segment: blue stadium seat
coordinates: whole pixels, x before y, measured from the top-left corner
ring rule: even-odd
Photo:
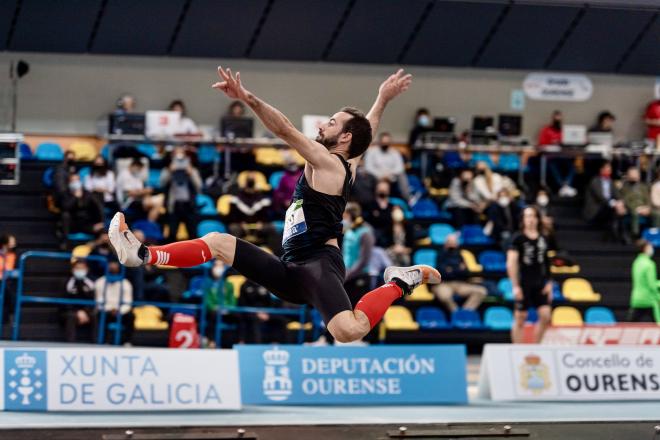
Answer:
[[[422,264],[431,266],[435,267],[437,263],[437,251],[433,249],[418,249],[413,255],[413,264],[418,265]]]
[[[159,189],[160,187],[160,177],[161,171],[162,170],[150,168],[152,169],[149,169],[149,173],[147,182],[147,186],[154,189]]]
[[[78,172],[81,182],[83,182],[84,184],[85,179],[89,176],[91,172],[91,168],[89,167],[82,167]]]
[[[196,202],[198,209],[199,214],[204,215],[217,215],[216,204],[210,196],[203,194],[196,194]]]
[[[69,241],[74,242],[88,242],[94,239],[94,236],[90,234],[82,233],[69,233],[67,237]]]
[[[213,163],[219,158],[219,154],[217,150],[215,145],[209,144],[201,144],[197,150],[197,154],[198,160],[200,164],[208,164]]]
[[[110,151],[111,145],[109,144],[107,144],[103,146],[100,153],[103,158],[108,162],[110,161]]]
[[[461,158],[460,153],[453,151],[443,153],[442,161],[447,168],[454,169],[463,168],[467,166],[467,163]]]
[[[479,262],[483,267],[485,271],[490,272],[506,272],[506,257],[504,253],[500,251],[486,250],[481,253],[478,258]]]
[[[513,297],[512,284],[509,278],[502,278],[498,283],[497,288],[498,290],[506,301],[513,301]]]
[[[30,147],[27,143],[20,143],[19,148],[20,159],[24,161],[30,161],[35,159],[35,158]]]
[[[141,230],[144,234],[146,239],[150,241],[160,241],[164,239],[163,233],[159,224],[146,220],[138,220],[133,223],[132,228],[135,230]]]
[[[217,232],[226,233],[226,227],[222,222],[214,220],[205,220],[200,222],[197,228],[197,236],[200,237],[212,232]]]
[[[425,306],[418,309],[416,313],[416,320],[421,329],[446,329],[450,327],[442,310],[436,307],[430,306]]]
[[[426,198],[421,198],[412,208],[412,212],[413,218],[420,219],[433,219],[438,218],[442,215],[438,206],[433,200]]]
[[[401,208],[404,213],[404,215],[405,219],[409,219],[412,218],[412,213],[409,206],[407,202],[400,198],[392,197],[390,199],[390,203]]]
[[[284,221],[280,220],[276,220],[272,222],[272,224],[273,226],[278,233],[278,234],[282,234],[283,233],[284,225]]]
[[[461,228],[461,243],[464,245],[489,245],[493,244],[493,240],[489,237],[484,234],[482,226],[478,225],[466,225]]]
[[[426,194],[427,190],[425,186],[418,176],[413,174],[409,174],[407,175],[409,187],[412,194]]]
[[[588,308],[585,313],[585,324],[613,325],[617,323],[617,321],[613,313],[610,309],[606,307],[597,306]]]
[[[645,229],[642,234],[642,237],[646,240],[650,242],[654,247],[655,248],[659,248],[660,246],[660,228],[648,228],[650,229]]]
[[[452,327],[462,329],[479,329],[483,328],[483,326],[479,315],[477,311],[471,310],[461,309],[457,309],[452,313],[451,320]]]
[[[191,299],[195,298],[197,299],[202,297],[204,293],[202,289],[206,277],[202,275],[198,275],[200,276],[195,276],[191,278],[188,286],[188,290],[184,292],[182,296],[186,299]]]
[[[493,330],[510,330],[513,323],[513,315],[510,309],[506,307],[500,306],[492,306],[487,309],[484,315],[484,326]]]
[[[47,188],[53,188],[54,168],[52,167],[48,167],[44,172],[42,176],[42,181],[43,185]]]
[[[157,154],[158,154],[156,146],[153,144],[143,143],[137,145],[137,150],[144,155],[150,159],[154,159],[157,158]]]
[[[64,157],[64,153],[60,145],[55,143],[41,143],[37,148],[35,156],[37,160],[50,161],[61,161]]]
[[[455,233],[454,229],[451,225],[440,223],[435,223],[430,226],[429,233],[431,240],[432,244],[444,245],[445,242],[448,235]]]
[[[477,152],[473,153],[471,158],[469,162],[470,167],[475,167],[478,162],[486,162],[489,168],[494,169],[495,165],[490,155],[490,154],[482,152]]]
[[[277,188],[278,188],[280,182],[285,172],[281,171],[274,171],[269,177],[268,182],[269,184],[273,190]]]
[[[553,303],[559,303],[566,302],[566,300],[562,293],[561,288],[558,282],[554,281],[553,284]]]
[[[497,169],[506,172],[514,172],[519,170],[521,165],[520,158],[517,154],[500,154]]]

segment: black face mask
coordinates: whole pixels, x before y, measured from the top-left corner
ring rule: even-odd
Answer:
[[[390,146],[386,144],[385,145],[381,145],[380,147],[383,152],[387,151],[388,150]]]
[[[562,122],[557,120],[555,120],[554,122],[553,120],[552,127],[556,130],[561,130],[562,124]]]
[[[255,187],[255,180],[251,179],[247,179],[249,180],[246,180],[246,188],[250,189],[254,189]]]
[[[106,168],[106,166],[104,165],[98,164],[94,164],[92,168],[94,174],[105,174]]]
[[[485,175],[486,171],[485,173],[485,170],[476,170],[475,174],[478,175]]]
[[[388,198],[389,194],[385,193],[377,193],[377,197],[383,199],[384,199]]]

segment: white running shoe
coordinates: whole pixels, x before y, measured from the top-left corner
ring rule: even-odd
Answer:
[[[571,198],[576,196],[578,191],[574,188],[568,185],[563,185],[560,189],[558,194],[561,197]]]
[[[138,267],[146,263],[139,255],[140,249],[143,245],[128,228],[123,215],[121,212],[117,212],[111,221],[108,231],[109,238],[118,256],[120,263],[128,267]],[[146,256],[148,259],[148,252]]]
[[[404,267],[399,267],[391,266],[386,268],[384,272],[384,279],[386,283],[388,283],[395,279],[399,279],[410,288],[404,294],[411,294],[415,288],[424,283],[433,284],[437,284],[441,282],[441,274],[434,268],[427,265],[414,265],[416,266]]]

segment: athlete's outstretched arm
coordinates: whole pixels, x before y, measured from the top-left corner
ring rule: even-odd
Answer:
[[[399,95],[406,91],[409,87],[412,81],[412,74],[405,74],[404,69],[399,69],[397,72],[391,75],[380,85],[377,98],[366,116],[370,122],[372,129],[372,137],[377,134],[378,129],[382,115],[388,103]]]
[[[225,70],[219,65],[218,73],[222,81],[214,83],[212,87],[225,93],[228,97],[242,101],[250,107],[266,127],[271,132],[301,154],[305,160],[317,168],[325,163],[334,164],[332,157],[324,146],[306,137],[299,131],[295,127],[285,115],[275,108],[260,99],[243,87],[240,77],[240,71],[233,75],[230,68]]]

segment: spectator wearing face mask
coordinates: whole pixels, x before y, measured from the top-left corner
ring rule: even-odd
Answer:
[[[117,193],[116,198],[120,208],[123,211],[129,211],[136,214],[132,214],[133,220],[144,217],[139,214],[147,212],[148,221],[157,222],[164,200],[163,195],[154,195],[152,188],[146,187],[145,182],[147,181],[148,175],[144,165],[140,159],[136,158],[131,163],[129,168],[119,173],[117,180]]]
[[[210,276],[205,279],[201,288],[203,292],[207,315],[207,323],[206,336],[209,341],[209,346],[215,346],[213,342],[215,335],[215,328],[217,320],[217,312],[219,307],[237,306],[236,296],[234,294],[233,285],[224,278],[226,267],[220,259],[216,259],[210,272]],[[226,311],[222,311],[223,319],[223,323],[237,323],[236,316]]]
[[[362,158],[360,164],[355,172],[355,182],[351,188],[351,196],[350,200],[356,202],[361,206],[372,206],[375,202],[375,190],[377,183],[377,179],[366,170],[364,166],[364,158]]]
[[[83,183],[84,189],[97,198],[99,202],[112,210],[117,210],[118,206],[115,202],[115,197],[116,185],[114,172],[110,170],[104,157],[100,155],[94,159],[92,166],[91,173],[84,178]]]
[[[409,266],[411,263],[412,243],[412,235],[406,222],[403,210],[398,206],[393,208],[392,215],[392,245],[387,248],[387,253],[391,260],[393,265],[400,266]]]
[[[539,210],[542,216],[547,217],[551,216],[550,209],[550,199],[549,192],[545,189],[542,188],[538,190],[535,200],[535,203]]]
[[[475,170],[476,176],[474,179],[474,189],[478,197],[480,202],[487,206],[491,203],[497,201],[498,193],[505,188],[510,191],[515,190],[515,185],[509,178],[502,175],[491,170],[487,163],[483,161],[479,161],[476,165]]]
[[[374,176],[378,180],[386,180],[393,184],[397,185],[401,197],[408,201],[410,196],[407,176],[405,172],[405,166],[402,154],[395,148],[391,146],[391,135],[385,132],[380,134],[378,144],[367,149],[364,158],[364,166],[367,172]]]
[[[436,266],[443,276],[443,283],[431,286],[431,289],[436,296],[447,308],[451,312],[457,310],[458,306],[454,299],[455,295],[465,299],[462,308],[470,310],[477,310],[479,306],[487,295],[487,289],[480,285],[468,281],[470,274],[460,252],[458,244],[458,238],[455,234],[451,234],[446,239],[443,249],[438,255]]]
[[[253,242],[267,242],[272,249],[274,249],[276,232],[271,224],[267,223],[271,204],[271,199],[267,194],[257,190],[256,185],[256,177],[250,172],[245,181],[245,186],[239,190],[237,194],[230,199],[230,211],[228,216],[230,233],[235,236]]]
[[[627,212],[625,204],[621,199],[619,191],[612,180],[612,170],[610,162],[604,162],[600,169],[599,175],[593,178],[587,187],[585,197],[585,203],[583,211],[583,215],[586,221],[596,226],[602,227],[609,232],[614,239],[623,241],[629,243],[630,239],[623,227],[623,219]]]
[[[464,225],[477,223],[479,216],[485,208],[485,205],[479,201],[479,197],[475,189],[473,180],[474,175],[471,169],[463,169],[459,176],[453,178],[450,184],[449,195],[446,205],[447,208],[452,214],[455,227],[459,228]]]
[[[344,284],[346,291],[351,299],[356,304],[359,299],[366,293],[371,290],[370,261],[375,242],[375,238],[373,228],[364,220],[360,206],[350,201],[346,206],[343,216],[344,234],[342,249],[344,262],[346,269],[346,274]]]
[[[106,321],[108,324],[116,322],[118,314],[122,324],[122,336],[121,341],[126,345],[130,345],[134,329],[134,315],[132,311],[133,291],[131,284],[127,281],[121,273],[121,269],[118,260],[114,259],[108,263],[108,274],[101,277],[96,281],[94,287],[97,304],[97,310],[102,308],[107,312]],[[106,333],[110,339],[114,337],[113,330],[107,328]]]
[[[636,244],[638,251],[638,255],[635,260],[632,267],[632,289],[630,303],[629,321],[636,322],[655,322],[660,324],[660,295],[656,264],[653,258],[654,252],[654,248],[651,243],[644,240],[638,240]]]
[[[508,189],[502,188],[497,194],[497,201],[488,206],[486,213],[488,218],[488,222],[485,227],[485,233],[491,237],[506,248],[511,237],[518,229],[520,211],[519,207],[512,198]]]
[[[189,237],[195,236],[197,224],[196,217],[197,210],[196,195],[202,190],[202,180],[199,172],[186,152],[185,146],[177,145],[168,160],[169,164],[161,171],[160,183],[165,195],[165,202],[168,214],[169,234],[168,241],[175,241],[178,227],[181,222],[185,224]]]
[[[69,177],[69,189],[67,194],[63,196],[61,203],[61,222],[63,239],[62,248],[65,249],[68,247],[68,235],[74,233],[94,234],[104,228],[104,217],[103,208],[100,202],[90,193],[84,190],[79,175],[74,174]]]
[[[553,157],[548,160],[548,170],[550,174],[559,188],[559,197],[576,197],[577,191],[572,185],[575,174],[574,158],[564,157]],[[562,126],[563,116],[561,112],[557,110],[552,113],[552,122],[540,130],[538,141],[538,146],[560,145],[562,141]]]
[[[394,207],[390,200],[390,183],[386,180],[380,180],[376,186],[375,201],[364,210],[364,218],[373,228],[376,240],[374,245],[384,248],[390,247],[393,243],[393,220],[392,218]]]
[[[179,99],[172,101],[168,107],[168,110],[171,111],[179,112],[181,116],[179,120],[179,125],[175,128],[174,133],[177,136],[197,136],[201,134],[197,126],[192,119],[187,116],[187,111],[185,105],[183,101]]]
[[[69,188],[70,176],[76,174],[75,155],[72,151],[66,151],[63,159],[61,163],[55,167],[53,174],[53,193],[55,205],[60,208],[62,200],[67,196]]]
[[[295,161],[291,155],[287,155],[285,158],[285,168],[284,173],[273,193],[273,207],[274,211],[281,214],[285,212],[291,203],[296,184],[302,174],[303,170]]]
[[[421,134],[431,130],[431,119],[430,112],[425,108],[420,108],[416,111],[414,125],[410,132],[409,137],[408,144],[410,148],[413,148]]]
[[[650,220],[655,228],[660,222],[660,218],[658,210],[653,210],[651,202],[649,186],[640,181],[640,173],[637,167],[629,167],[626,173],[626,179],[620,191],[622,199],[629,214],[630,222],[630,231],[635,238],[638,238],[640,234],[640,223],[642,219]]]
[[[90,342],[96,343],[96,314],[93,306],[89,307],[78,305],[64,305],[61,310],[61,316],[65,329],[65,337],[67,342],[77,342],[77,331],[78,327],[89,326],[90,330]],[[93,300],[95,297],[95,287],[94,282],[88,277],[88,266],[84,260],[75,260],[72,265],[72,275],[66,284],[66,298],[78,300],[81,299]]]

